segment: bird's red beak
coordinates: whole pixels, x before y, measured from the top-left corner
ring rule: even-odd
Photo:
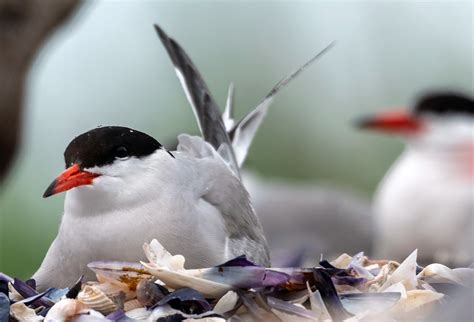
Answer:
[[[75,187],[92,184],[93,179],[101,175],[81,170],[78,164],[74,164],[61,173],[49,186],[44,193],[42,197],[46,198],[52,195],[69,190]]]
[[[423,126],[423,124],[416,115],[411,114],[405,110],[398,109],[396,110],[391,110],[377,114],[373,116],[363,118],[358,121],[358,127],[366,129],[373,129],[390,133],[399,134],[414,134],[421,130]]]

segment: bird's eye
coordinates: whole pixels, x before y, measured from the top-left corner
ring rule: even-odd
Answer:
[[[119,160],[123,160],[128,159],[129,155],[129,153],[126,147],[122,146],[119,146],[115,151],[115,158]]]

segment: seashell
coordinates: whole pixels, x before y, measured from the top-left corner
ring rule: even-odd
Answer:
[[[91,310],[87,305],[82,302],[78,300],[72,299],[66,299],[61,300],[54,305],[48,312],[44,319],[47,322],[62,321],[66,321],[80,314],[87,313]]]
[[[28,307],[23,303],[19,302],[20,303],[15,303],[10,306],[10,313],[12,317],[19,321],[30,322],[43,320],[43,317],[39,316],[37,316],[35,311],[32,309]]]
[[[110,298],[113,300],[116,299],[123,298],[124,301],[132,300],[132,299],[136,298],[136,293],[135,291],[131,291],[127,285],[119,282],[114,281],[116,282],[109,282],[90,284],[88,285],[92,285],[99,289],[103,292]]]
[[[379,291],[383,291],[392,285],[400,282],[404,284],[406,290],[412,290],[416,288],[417,284],[417,280],[416,273],[417,265],[416,261],[417,257],[417,250],[414,250],[387,279],[381,287],[380,287]]]
[[[441,264],[436,263],[426,266],[417,276],[417,277],[431,283],[450,283],[457,284],[469,287],[473,286],[474,278],[474,269],[470,268],[458,268],[452,269],[448,267]]]
[[[271,321],[300,322],[315,322],[317,321],[316,317],[311,319],[298,316],[277,309],[271,308],[270,310],[276,318],[269,316],[264,318],[271,320],[269,321]],[[216,322],[221,321],[226,321],[224,320],[216,320]],[[195,321],[197,320],[192,320]]]
[[[131,319],[141,321],[147,320],[150,316],[152,312],[147,310],[146,308],[139,308],[126,312],[126,316]]]
[[[77,299],[87,305],[91,308],[105,315],[110,313],[118,308],[116,304],[99,289],[95,286],[85,285],[79,294],[78,293]]]
[[[176,289],[187,287],[193,288],[208,298],[218,298],[233,288],[229,285],[224,284],[188,275],[186,270],[180,271],[171,271],[164,267],[160,267],[152,263],[142,263],[146,268],[149,271],[161,281],[171,288]]]
[[[407,296],[407,292],[405,286],[403,285],[404,284],[400,282],[395,284],[394,284],[389,287],[382,292],[383,293],[395,292],[400,293],[400,298],[405,299]],[[429,285],[428,286],[429,288]]]
[[[139,302],[141,306],[145,306],[149,307],[153,305],[169,294],[168,290],[162,286],[147,280],[141,280],[137,286],[136,295]]]
[[[353,258],[347,254],[345,253],[329,263],[337,268],[345,269],[351,262]]]
[[[124,305],[123,310],[126,312],[139,308],[143,308],[143,306],[137,299],[133,299],[133,300],[128,301],[124,303]]]
[[[161,267],[165,267],[172,271],[184,270],[185,258],[181,255],[171,255],[155,238],[149,243],[151,244],[145,243],[143,246],[144,251],[147,258],[149,262]]]
[[[376,292],[379,291],[380,287],[384,284],[390,275],[392,275],[395,270],[401,265],[396,262],[390,260],[387,264],[383,265],[379,272],[373,279],[369,281],[365,284],[366,288],[370,291]]]
[[[141,279],[153,279],[153,276],[148,272],[145,269],[141,264],[132,262],[110,261],[96,261],[88,264],[88,266],[96,275],[99,282],[106,282],[122,284],[126,285],[133,292]]]
[[[297,304],[292,304],[270,296],[267,296],[267,303],[273,313],[277,316],[284,321],[317,321],[317,316],[314,312],[303,307]]]
[[[8,283],[9,298],[13,301],[16,302],[20,301],[24,299],[13,286],[12,283]]]
[[[250,262],[244,257],[239,257],[221,265],[214,267],[198,269],[185,269],[175,270],[165,266],[160,266],[152,262],[148,263],[141,262],[150,273],[157,277],[161,281],[171,288],[176,289],[187,287],[195,289],[207,297],[214,298],[220,297],[228,291],[234,288],[253,288],[269,286],[275,286],[288,283],[295,274],[304,278],[304,273],[300,272],[292,272],[293,274],[289,274],[281,269],[276,268],[270,269],[256,265]],[[286,270],[292,270],[291,268]]]
[[[407,292],[407,296],[405,299],[401,299],[390,311],[390,315],[398,319],[424,320],[433,310],[435,308],[435,304],[445,296],[440,293],[435,292],[428,290],[411,290]]]
[[[378,314],[383,312],[395,306],[398,301],[400,300],[401,296],[399,292],[386,292],[384,293],[357,293],[342,295],[340,297],[342,303],[344,308],[350,313],[354,315],[359,315],[364,312],[369,311],[373,314]]]
[[[171,307],[170,305],[166,304],[165,305],[161,305],[155,308],[152,312],[148,319],[150,320],[148,321],[157,321],[164,318],[169,317],[175,315],[179,315],[183,317],[184,313]]]
[[[213,311],[218,314],[222,314],[221,315],[234,309],[237,303],[239,298],[236,292],[232,291],[229,291],[218,301],[214,307]]]
[[[159,307],[163,306],[167,304],[172,306],[173,308],[177,307],[183,312],[189,314],[201,314],[210,311],[211,307],[208,301],[204,298],[202,294],[193,289],[189,288],[181,288],[171,293],[166,296],[156,304],[153,308]]]
[[[310,304],[310,308],[317,318],[318,321],[325,321],[330,320],[330,316],[328,312],[321,296],[321,295],[317,289],[315,292],[312,292],[308,282],[307,284],[307,288],[309,296]]]

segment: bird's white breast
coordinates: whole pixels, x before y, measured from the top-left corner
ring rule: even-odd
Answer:
[[[375,245],[379,256],[402,259],[408,255],[413,249],[418,248],[420,257],[448,262],[465,263],[473,260],[473,218],[474,194],[472,177],[467,176],[460,171],[455,155],[433,154],[428,151],[409,147],[396,162],[381,183],[375,197],[374,208],[376,219],[378,237]]]
[[[157,238],[170,253],[185,255],[187,267],[204,267],[218,264],[225,261],[224,248],[226,234],[221,214],[211,205],[199,197],[207,187],[202,180],[200,161],[177,153],[175,160],[168,155],[157,155],[141,168],[134,168],[130,176],[123,178],[103,175],[95,180],[101,179],[92,186],[79,187],[68,192],[65,201],[65,211],[58,234],[37,274],[52,276],[50,271],[60,266],[53,282],[68,286],[63,280],[74,281],[81,274],[87,273],[86,264],[97,260],[144,261],[143,244]]]

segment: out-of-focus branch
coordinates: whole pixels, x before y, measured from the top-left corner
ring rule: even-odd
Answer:
[[[0,0],[0,123],[0,182],[5,177],[19,145],[21,133],[21,121],[24,92],[24,86],[30,65],[40,47],[49,35],[68,18],[77,7],[80,0]]]

